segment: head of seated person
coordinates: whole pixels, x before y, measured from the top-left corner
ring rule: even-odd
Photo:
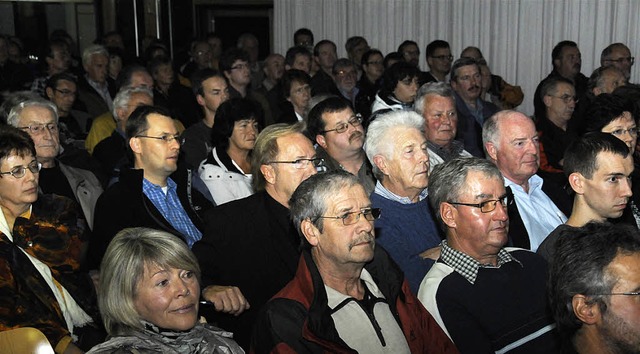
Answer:
[[[111,242],[102,261],[98,300],[105,328],[111,337],[109,341],[93,348],[99,353],[111,349],[141,348],[148,349],[172,347],[176,349],[188,343],[198,343],[203,352],[224,346],[232,353],[241,352],[236,343],[231,339],[214,332],[215,327],[198,323],[200,269],[196,259],[184,242],[173,235],[166,232],[147,228],[128,228],[118,233]]]

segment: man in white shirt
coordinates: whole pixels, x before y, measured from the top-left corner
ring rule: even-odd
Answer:
[[[536,173],[539,167],[539,138],[532,119],[519,112],[513,111],[501,111],[488,118],[483,125],[483,144],[488,159],[496,164],[505,179],[505,185],[512,193],[516,203],[510,203],[508,210],[510,223],[509,232],[509,245],[529,249],[535,251],[545,238],[559,225],[567,221],[565,214],[556,206],[543,189],[543,181]]]

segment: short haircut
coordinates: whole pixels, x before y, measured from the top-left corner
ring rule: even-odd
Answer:
[[[4,95],[4,100],[0,106],[0,125],[4,124],[8,124],[7,119],[12,108],[22,102],[30,100],[34,100],[43,99],[43,97],[33,91],[29,90],[25,90],[23,91],[17,91],[9,93],[5,96]]]
[[[53,39],[51,40],[50,40],[45,48],[44,57],[53,58],[54,58],[54,53],[55,49],[62,49],[68,51],[69,51],[69,47],[67,42],[63,40],[59,39]]]
[[[383,174],[374,162],[375,155],[381,155],[388,159],[392,156],[395,137],[390,135],[396,128],[415,129],[424,135],[424,120],[420,115],[415,112],[409,111],[392,111],[379,116],[374,120],[370,124],[367,131],[364,147],[367,156],[372,166],[372,170],[377,180],[382,180]]]
[[[312,55],[306,47],[302,46],[295,46],[288,49],[285,56],[285,64],[291,67],[294,65],[296,58],[298,55],[302,55],[307,56],[311,61]]]
[[[27,132],[12,126],[0,125],[0,163],[5,159],[13,155],[16,155],[22,157],[26,157],[27,155],[36,156],[36,149],[33,141]],[[0,175],[1,179],[8,175]]]
[[[443,97],[451,98],[455,105],[455,97],[452,89],[450,85],[444,82],[430,82],[421,86],[416,95],[416,98],[414,102],[414,110],[422,116],[424,112],[424,103],[427,95],[435,95]]]
[[[127,121],[125,134],[128,140],[148,130],[149,128],[147,117],[151,114],[156,114],[164,116],[171,118],[171,114],[166,108],[159,106],[140,106],[134,110]]]
[[[368,45],[367,41],[364,37],[360,36],[355,36],[348,38],[345,44],[345,49],[350,56],[351,52],[359,45],[363,43]]]
[[[482,140],[485,152],[486,154],[486,144],[490,142],[499,149],[500,135],[500,125],[501,121],[515,114],[522,113],[512,110],[504,110],[498,112],[487,118],[483,124],[482,131]],[[533,122],[531,118],[525,115],[529,119]]]
[[[58,82],[61,81],[68,81],[73,83],[77,85],[77,80],[76,76],[70,73],[66,72],[62,72],[62,73],[55,74],[50,77],[46,82],[45,89],[48,88],[56,89],[58,86]]]
[[[477,61],[472,58],[467,57],[463,57],[458,59],[453,63],[451,70],[450,79],[450,81],[455,81],[457,82],[458,75],[457,71],[462,67],[471,65],[475,65],[478,69],[479,72],[481,70],[480,69]]]
[[[630,154],[629,148],[624,142],[613,135],[608,133],[596,132],[592,132],[586,134],[582,137],[572,142],[564,153],[564,164],[563,169],[566,177],[575,172],[579,173],[588,179],[592,178],[594,172],[598,169],[597,162],[597,156],[602,152],[607,152],[619,155],[625,158]]]
[[[332,96],[316,104],[309,112],[307,120],[307,132],[309,137],[314,141],[316,136],[326,129],[326,125],[322,117],[325,113],[331,113],[340,112],[347,109],[352,109],[350,102],[340,97]]]
[[[319,218],[327,212],[327,201],[339,193],[342,188],[349,188],[360,184],[357,177],[348,172],[341,169],[337,169],[329,172],[313,175],[301,183],[291,196],[289,203],[291,218],[296,229],[301,236],[303,248],[310,248],[309,244],[306,240],[301,230],[301,224],[304,220],[308,220],[314,224],[321,233],[323,230],[323,218]]]
[[[449,50],[450,46],[448,42],[443,40],[434,40],[427,45],[426,50],[426,56],[429,57],[433,56],[433,55],[437,49],[445,48]]]
[[[324,45],[328,44],[332,45],[334,51],[337,51],[337,48],[335,43],[329,40],[325,40],[327,39],[323,40],[322,40],[319,42],[314,46],[313,55],[316,57],[320,56],[319,55],[320,47],[324,46]]]
[[[604,74],[609,71],[613,71],[619,73],[624,79],[624,73],[618,68],[614,66],[602,66],[595,69],[592,73],[588,80],[587,88],[588,88],[587,93],[591,94],[593,89],[597,87],[602,88],[604,84]]]
[[[22,112],[27,108],[32,107],[37,107],[44,108],[50,111],[57,125],[58,121],[58,112],[57,108],[53,102],[46,100],[42,98],[37,98],[33,99],[30,99],[19,103],[12,108],[7,118],[7,124],[17,128],[21,117]]]
[[[251,156],[251,170],[253,178],[253,185],[255,192],[260,191],[265,189],[266,181],[260,169],[262,165],[274,160],[277,156],[280,148],[277,143],[277,139],[284,136],[294,134],[303,134],[304,124],[300,122],[292,125],[282,123],[274,124],[267,126],[258,136],[253,150]]]
[[[393,60],[396,61],[402,61],[403,59],[403,57],[401,53],[397,52],[391,52],[384,56],[383,63],[383,65],[385,69],[389,68],[389,62]]]
[[[565,83],[570,85],[574,88],[574,83],[570,80],[560,76],[552,77],[545,79],[542,83],[540,91],[540,97],[543,101],[545,96],[555,94],[558,84]]]
[[[296,42],[297,37],[303,35],[310,36],[313,44],[314,40],[314,36],[311,30],[307,28],[300,28],[294,32],[294,38],[293,36],[294,41],[294,44],[297,44],[297,40]]]
[[[564,48],[567,47],[577,47],[577,43],[572,41],[566,40],[565,40],[556,44],[552,51],[552,63],[552,64],[555,69],[555,63],[553,63],[556,59],[560,59]]]
[[[629,49],[625,44],[618,42],[611,44],[604,49],[601,53],[601,57],[600,58],[601,62],[606,60],[609,59],[610,55],[612,54],[613,50],[617,48],[621,48],[629,50]]]
[[[475,171],[482,172],[486,177],[498,179],[502,182],[503,177],[497,166],[488,160],[475,157],[459,157],[441,164],[436,165],[430,175],[428,190],[428,196],[429,202],[438,222],[445,232],[447,228],[443,222],[440,212],[440,207],[441,203],[446,202],[457,201],[465,188],[469,173]]]
[[[237,61],[242,61],[249,62],[249,54],[245,50],[238,48],[230,48],[222,53],[219,62],[219,69],[223,72],[232,70],[233,64]]]
[[[400,61],[395,63],[390,67],[384,71],[383,76],[383,80],[380,95],[383,96],[387,96],[393,93],[399,82],[407,78],[411,79],[419,77],[420,72],[418,68],[405,61]]]
[[[633,120],[635,121],[635,111],[633,103],[622,97],[617,95],[603,93],[597,96],[592,102],[586,115],[585,130],[587,132],[601,131],[604,127],[619,117],[625,112],[630,112]]]
[[[368,66],[368,62],[371,56],[376,55],[376,54],[382,56],[380,57],[384,58],[384,56],[380,50],[376,49],[370,49],[364,53],[361,58],[361,63],[359,64],[363,65],[367,64]]]
[[[148,70],[143,66],[136,64],[132,64],[134,65],[129,65],[124,67],[120,72],[115,82],[116,90],[120,90],[123,87],[129,86],[131,85],[134,74],[141,72],[145,73],[151,77]],[[153,87],[149,87],[149,89],[153,89]]]
[[[283,93],[285,98],[289,98],[290,94],[291,88],[294,82],[301,84],[310,84],[311,79],[309,75],[305,72],[301,70],[295,69],[291,69],[286,71],[285,71],[281,79],[283,89]]]
[[[399,46],[397,50],[398,53],[403,54],[404,50],[407,46],[413,45],[419,48],[416,42],[411,40],[404,40]]]
[[[217,77],[221,78],[226,81],[226,77],[220,72],[210,68],[205,68],[196,71],[192,74],[191,79],[191,87],[193,92],[195,96],[199,95],[204,96],[203,86],[203,82],[213,77]]]
[[[348,67],[351,67],[357,70],[357,68],[354,63],[350,60],[345,58],[339,58],[341,59],[337,59],[332,68],[332,72],[335,76],[341,69]]]
[[[260,128],[264,124],[262,108],[258,103],[250,99],[244,98],[233,98],[221,103],[216,112],[215,123],[211,132],[212,145],[218,149],[225,151],[229,146],[229,140],[233,133],[236,121],[253,119],[257,122]]]
[[[610,293],[617,280],[607,269],[616,256],[640,253],[640,235],[637,228],[630,225],[592,222],[580,228],[571,228],[561,233],[556,244],[557,249],[550,267],[547,290],[550,306],[557,324],[558,333],[561,338],[565,339],[568,345],[575,334],[582,326],[582,322],[578,319],[573,310],[572,301],[575,295],[582,294],[588,298],[587,302],[597,304],[602,316],[606,313],[610,299],[610,295],[602,295]]]
[[[153,101],[153,92],[149,88],[143,87],[123,87],[116,95],[113,100],[113,107],[112,112],[114,119],[118,120],[117,110],[123,108],[129,104],[132,95],[140,93],[148,95]]]
[[[140,227],[124,229],[116,234],[110,243],[106,251],[100,267],[100,290],[98,294],[98,301],[100,310],[105,328],[110,335],[117,335],[143,329],[143,325],[135,306],[139,283],[143,280],[145,273],[145,267],[156,266],[162,269],[178,269],[194,272],[199,282],[200,276],[200,270],[197,259],[187,246],[185,242],[176,236],[165,231]]]
[[[484,57],[481,51],[478,47],[473,46],[469,46],[465,48],[461,51],[460,57],[468,57],[463,55],[463,54],[468,51],[477,51],[478,54],[480,58],[484,58]]]
[[[109,58],[109,54],[107,50],[104,46],[96,44],[88,46],[83,52],[82,55],[82,62],[83,66],[89,65],[89,63],[92,59],[92,56],[97,55],[102,55],[106,57],[107,58]]]

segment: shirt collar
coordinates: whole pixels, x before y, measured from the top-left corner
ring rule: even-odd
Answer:
[[[478,274],[479,268],[499,268],[504,264],[508,262],[515,261],[522,266],[522,263],[514,257],[505,249],[501,248],[497,255],[497,266],[482,264],[470,256],[454,249],[449,246],[446,240],[443,240],[441,244],[441,255],[440,257],[442,261],[453,268],[458,273],[466,279],[469,283],[474,284]]]
[[[410,198],[397,195],[385,188],[380,181],[378,181],[375,188],[374,193],[375,193],[387,199],[403,204],[412,204],[414,203]],[[425,188],[419,195],[419,201],[421,201],[428,197],[428,188]]]
[[[165,187],[157,185],[151,182],[145,178],[143,178],[143,188],[161,189]],[[175,182],[170,178],[167,178],[167,186],[168,190],[175,190],[177,186]]]
[[[542,188],[543,182],[542,178],[540,177],[539,177],[536,173],[529,178],[528,183],[529,187],[528,194],[532,194],[535,190],[540,189]],[[524,189],[519,185],[505,177],[504,176],[505,186],[510,187],[515,192],[516,189],[520,191],[524,192]]]

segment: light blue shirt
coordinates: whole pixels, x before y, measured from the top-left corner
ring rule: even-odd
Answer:
[[[566,222],[567,218],[558,208],[553,202],[542,190],[543,180],[538,176],[534,174],[528,181],[529,187],[528,193],[519,185],[505,178],[505,186],[510,187],[514,195],[516,204],[526,230],[528,234],[532,251],[535,253],[539,246],[550,233],[558,226]]]

